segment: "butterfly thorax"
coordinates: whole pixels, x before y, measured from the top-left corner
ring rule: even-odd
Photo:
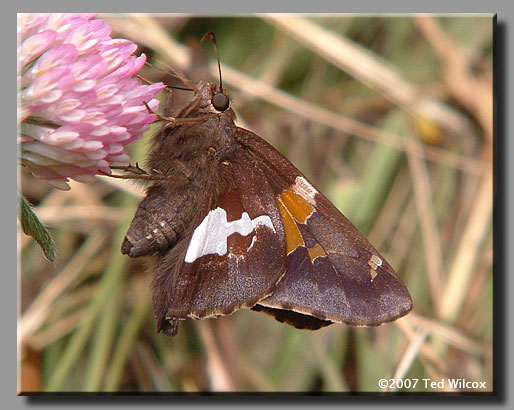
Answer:
[[[183,166],[187,167],[194,175],[196,170],[200,171],[205,175],[204,168],[214,161],[219,161],[224,152],[230,149],[235,142],[232,133],[236,127],[234,123],[235,115],[231,108],[220,112],[213,106],[212,99],[219,91],[216,84],[200,82],[198,86],[199,92],[196,99],[177,114],[177,125],[171,123],[165,123],[160,131],[154,138],[152,144],[152,153],[149,157],[148,166],[149,168],[170,176],[184,171]],[[198,119],[198,122],[190,123],[181,123],[180,119]],[[182,162],[177,169],[177,161]]]

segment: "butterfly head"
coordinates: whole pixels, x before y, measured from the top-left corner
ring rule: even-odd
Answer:
[[[229,94],[217,84],[204,82],[200,82],[199,87],[202,102],[199,107],[200,108],[207,111],[212,114],[218,114],[218,115],[226,113],[231,117],[233,116],[231,105],[231,100]]]

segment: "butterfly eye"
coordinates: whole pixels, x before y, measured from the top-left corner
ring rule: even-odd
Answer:
[[[229,103],[229,99],[225,93],[219,92],[214,95],[212,99],[212,103],[214,107],[217,111],[222,112],[228,109],[230,104]]]

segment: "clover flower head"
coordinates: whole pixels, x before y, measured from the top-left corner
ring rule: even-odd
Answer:
[[[129,163],[129,158],[125,150],[125,145],[140,138],[156,119],[155,115],[148,112],[145,103],[153,110],[157,110],[159,102],[154,97],[166,87],[161,83],[144,86],[135,75],[145,63],[146,55],[134,56],[137,46],[129,40],[111,38],[111,28],[105,20],[99,19],[93,14],[18,14],[18,121],[20,133],[18,139],[22,164],[28,167],[32,173],[59,189],[69,189],[68,178],[83,182],[90,182],[97,173],[110,173],[110,166]]]

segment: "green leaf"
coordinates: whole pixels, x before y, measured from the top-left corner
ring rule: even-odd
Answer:
[[[47,259],[53,262],[55,259],[55,244],[49,232],[41,222],[21,193],[19,193],[19,217],[22,229],[25,234],[33,237],[42,249],[44,254]]]

